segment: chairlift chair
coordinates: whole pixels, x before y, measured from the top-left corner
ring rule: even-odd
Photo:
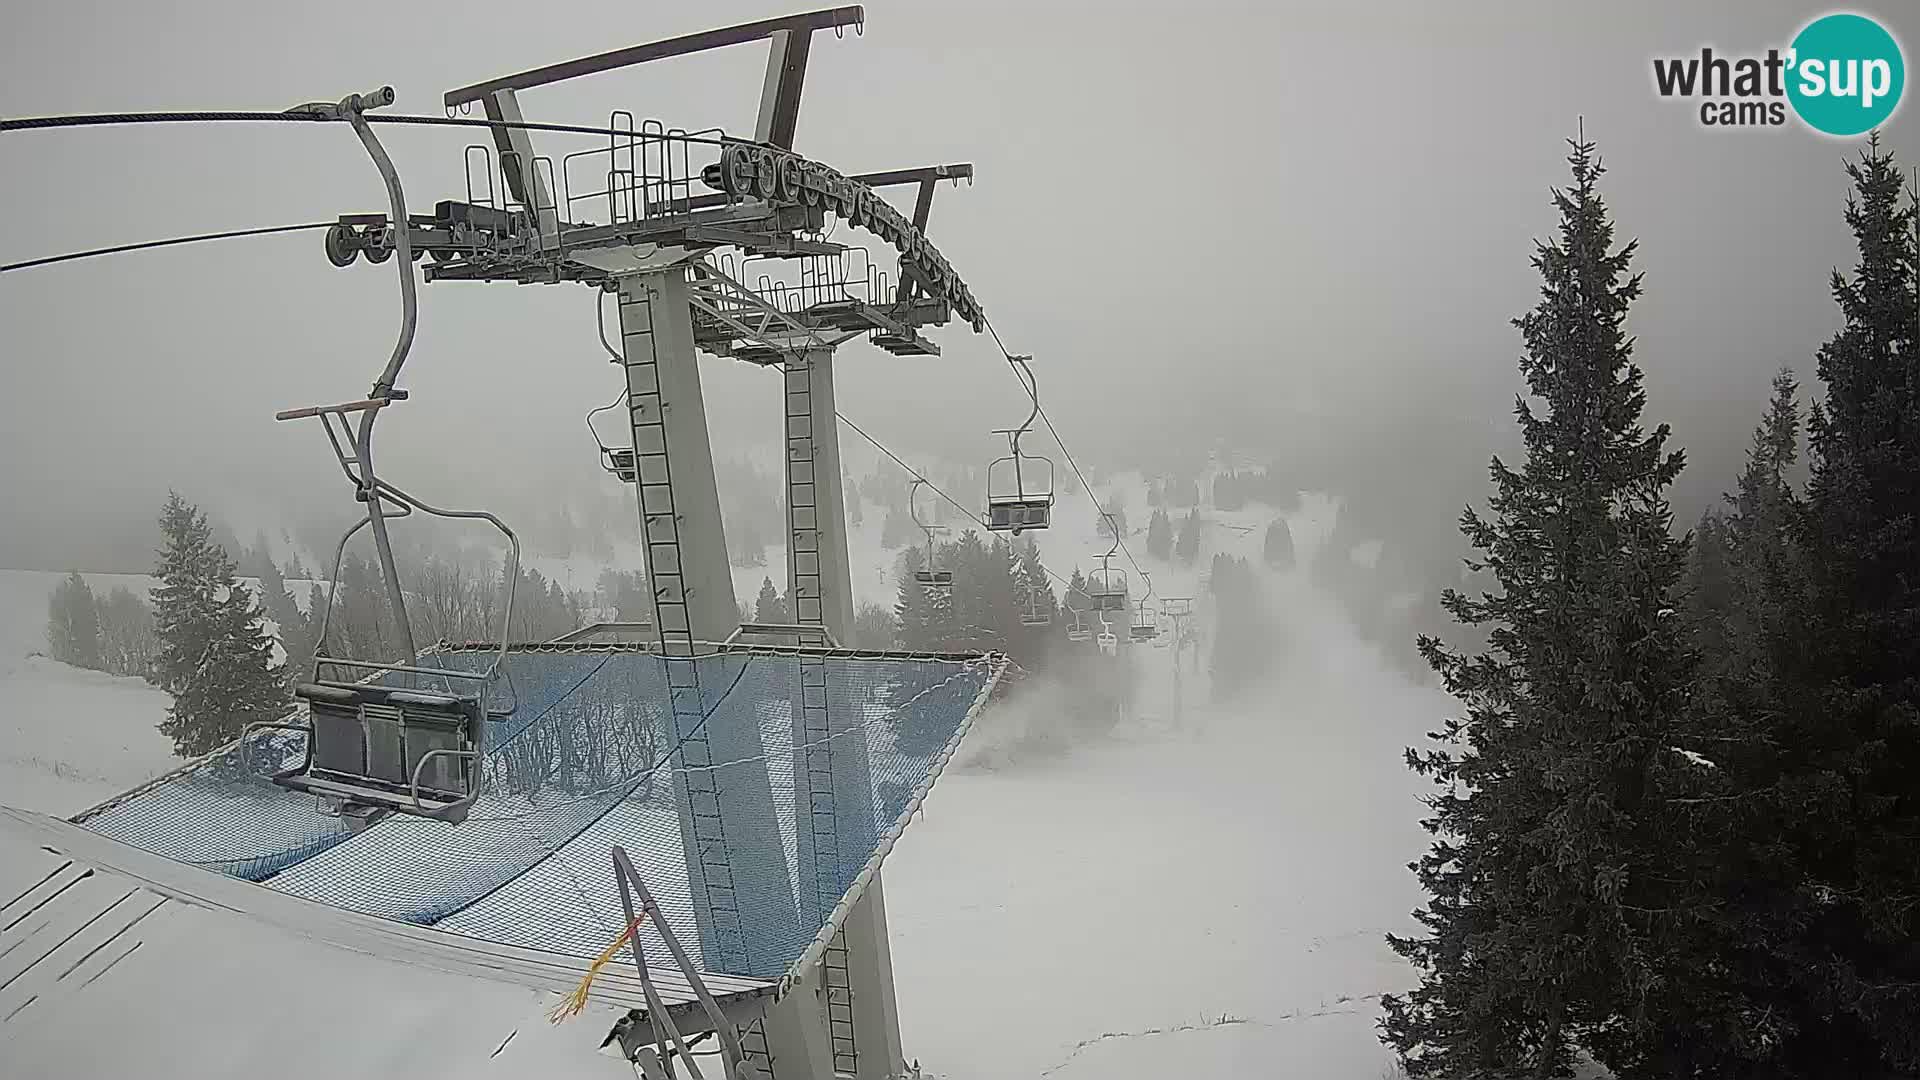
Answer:
[[[940,569],[935,566],[935,547],[934,538],[937,532],[944,532],[946,528],[926,523],[919,517],[915,503],[915,496],[919,487],[927,483],[924,479],[916,477],[909,488],[909,513],[912,520],[925,533],[926,555],[922,569],[914,572],[915,582],[924,587],[939,590],[952,590],[954,579],[952,570]]]
[[[1020,427],[1015,429],[997,429],[994,433],[1008,435],[1010,443],[1010,453],[989,463],[987,471],[987,511],[985,524],[991,531],[1006,531],[1016,536],[1026,529],[1044,529],[1049,526],[1054,497],[1054,466],[1049,458],[1021,453],[1020,441],[1039,414],[1036,383],[1029,366],[1030,356],[1009,356],[1009,361],[1023,374],[1032,402],[1032,412]]]
[[[1079,612],[1075,611],[1072,620],[1067,629],[1067,637],[1070,642],[1085,642],[1091,639],[1091,629],[1087,626]]]
[[[637,483],[637,467],[635,451],[632,446],[608,446],[600,437],[594,425],[594,416],[617,407],[627,398],[624,393],[613,401],[586,414],[586,425],[598,448],[602,468],[626,484]]]
[[[260,728],[294,728],[306,734],[304,760],[271,776],[276,785],[311,793],[340,815],[366,823],[389,811],[459,822],[479,795],[489,716],[488,687],[504,660],[520,563],[518,538],[494,515],[480,511],[449,511],[426,504],[374,475],[372,434],[381,410],[407,396],[396,384],[415,337],[418,308],[406,202],[399,177],[363,113],[368,108],[392,103],[390,87],[370,96],[354,95],[341,102],[333,115],[350,123],[380,172],[388,192],[402,308],[398,339],[366,400],[283,411],[279,421],[317,417],[365,515],[343,534],[338,546],[315,655],[314,678],[294,691],[309,705],[309,723],[303,727],[275,720],[246,725],[239,742],[243,755],[249,734]],[[417,512],[437,517],[488,521],[507,538],[509,557],[500,650],[483,672],[463,672],[420,667],[386,522]],[[364,526],[370,527],[406,659],[405,664],[377,663],[324,655],[347,542]],[[320,673],[327,665],[439,681],[444,693],[406,685],[321,680]]]
[[[1138,642],[1152,641],[1159,636],[1157,621],[1153,613],[1147,610],[1145,596],[1136,603],[1129,634],[1130,640]]]
[[[1112,631],[1109,623],[1103,618],[1101,622],[1101,631],[1097,636],[1097,645],[1099,653],[1104,656],[1117,656],[1118,648],[1118,638]]]
[[[1129,607],[1127,578],[1125,571],[1110,564],[1119,549],[1119,530],[1112,514],[1103,512],[1112,541],[1108,551],[1100,555],[1100,566],[1088,574],[1087,594],[1092,607],[1095,611],[1127,611]]]
[[[1028,626],[1048,626],[1052,621],[1051,615],[1040,608],[1040,591],[1037,586],[1029,586],[1027,590],[1027,604],[1020,616],[1021,624]]]
[[[1087,594],[1095,611],[1125,611],[1129,608],[1127,578],[1124,570],[1106,565],[1103,558],[1103,565],[1090,572],[1087,579]]]
[[[308,705],[308,725],[272,721],[250,724],[241,734],[242,745],[257,728],[294,729],[307,735],[306,753],[299,764],[273,772],[271,780],[282,787],[315,795],[341,816],[367,820],[386,811],[456,822],[464,820],[480,791],[488,723],[513,708],[492,709],[489,690],[505,659],[519,569],[519,543],[514,533],[490,512],[445,510],[425,503],[373,475],[371,462],[371,425],[363,418],[359,439],[352,439],[348,413],[372,414],[391,402],[379,397],[366,401],[283,412],[279,420],[319,416],[342,467],[369,511],[340,537],[324,609],[312,680],[294,686],[294,696]],[[373,525],[379,541],[387,520],[411,516],[415,511],[442,518],[487,521],[505,535],[509,549],[499,651],[485,669],[475,672],[420,666],[413,651],[403,602],[394,608],[409,655],[407,664],[379,663],[325,654],[346,546],[362,527]],[[375,673],[375,677],[403,676],[407,682],[382,683],[321,678],[326,668],[346,668]],[[355,451],[348,453],[334,427],[335,420]],[[437,681],[439,690],[420,688]],[[382,542],[382,560],[391,557]]]

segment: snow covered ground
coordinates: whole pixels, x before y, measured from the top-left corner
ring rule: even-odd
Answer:
[[[1138,724],[1063,755],[949,770],[887,866],[888,902],[906,1044],[931,1076],[956,1079],[997,1076],[1091,1078],[1309,1076],[1371,1080],[1397,1073],[1377,1040],[1378,995],[1408,987],[1413,975],[1384,945],[1384,932],[1410,932],[1419,890],[1405,866],[1423,848],[1417,781],[1399,764],[1400,751],[1443,714],[1448,702],[1437,691],[1409,686],[1348,633],[1339,609],[1296,574],[1265,574],[1269,602],[1284,613],[1288,633],[1265,684],[1233,708],[1209,705],[1204,677],[1187,672],[1181,723],[1173,723],[1170,654],[1156,649],[1133,650],[1145,673]],[[1210,529],[1212,550],[1257,553],[1271,511],[1254,508],[1214,518],[1257,530]],[[1040,542],[1052,566],[1095,544],[1069,511]],[[1332,526],[1332,504],[1312,499],[1289,522],[1303,558]],[[1196,572],[1147,561],[1143,538],[1128,540],[1163,595],[1197,595]],[[1046,720],[1011,709],[983,718],[979,739]],[[1129,518],[1146,518],[1137,490]]]
[[[171,698],[141,680],[74,668],[36,654],[44,652],[48,597],[65,574],[0,569],[0,702],[0,803],[60,815],[73,814],[175,766],[171,741],[156,730]],[[135,575],[85,575],[97,593],[122,585],[144,595],[152,579]]]
[[[1139,718],[1121,731],[1047,755],[1023,755],[1011,734],[1049,724],[1046,692],[982,718],[974,743],[1012,747],[951,768],[886,865],[887,897],[905,1044],[931,1077],[1190,1078],[1297,1075],[1368,1080],[1394,1075],[1391,1059],[1374,1038],[1380,992],[1405,988],[1412,974],[1383,944],[1385,931],[1408,931],[1419,890],[1404,865],[1422,849],[1417,785],[1398,757],[1448,706],[1438,691],[1410,686],[1348,632],[1346,619],[1298,573],[1261,573],[1286,629],[1265,685],[1233,707],[1209,705],[1204,675],[1187,671],[1176,724],[1170,650],[1132,649],[1142,674]],[[171,766],[170,743],[154,730],[168,699],[144,683],[76,670],[27,654],[42,648],[47,595],[61,575],[0,571],[0,693],[10,705],[0,723],[0,803],[66,815]],[[1162,595],[1202,596],[1199,573],[1215,550],[1257,556],[1270,510],[1214,514],[1198,565],[1185,569],[1146,558],[1144,484],[1123,476],[1132,533],[1127,541]],[[1096,564],[1095,511],[1084,495],[1062,498],[1055,528],[1036,535],[1047,563],[1063,575]],[[870,505],[851,545],[859,598],[890,602],[889,553],[877,543],[884,509]],[[1311,498],[1289,519],[1301,564],[1332,526],[1333,503]],[[783,556],[770,547],[767,568],[736,572],[741,598],[750,599],[762,575],[782,576]],[[572,565],[573,587],[590,587],[598,568]],[[117,579],[89,576],[97,590]]]

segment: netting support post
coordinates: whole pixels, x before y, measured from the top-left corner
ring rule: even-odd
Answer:
[[[877,873],[864,893],[849,911],[841,932],[847,943],[848,971],[853,996],[855,1029],[860,1035],[857,1080],[891,1080],[906,1073],[881,878]]]
[[[769,1064],[768,1080],[832,1080],[835,1076],[831,1046],[818,993],[822,972],[818,964],[803,974],[784,997],[768,1006],[764,1015],[763,1028]]]

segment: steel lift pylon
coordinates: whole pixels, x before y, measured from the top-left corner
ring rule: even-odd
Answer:
[[[463,87],[444,96],[449,112],[480,106],[491,125],[492,145],[468,148],[467,198],[439,202],[431,215],[349,215],[328,233],[327,255],[336,264],[388,260],[396,249],[428,252],[424,280],[587,284],[618,300],[619,347],[607,349],[622,371],[629,446],[601,448],[603,465],[634,487],[659,647],[666,664],[674,733],[686,760],[675,778],[704,958],[711,969],[748,968],[764,934],[838,910],[841,891],[831,869],[875,844],[834,813],[847,799],[872,797],[853,716],[836,716],[829,699],[827,648],[850,640],[853,615],[834,389],[833,351],[858,335],[896,355],[939,355],[919,329],[958,317],[979,333],[985,317],[960,278],[924,236],[936,182],[972,177],[969,164],[845,175],[792,153],[805,70],[816,33],[861,28],[865,14],[857,5],[770,19],[609,51]],[[729,1074],[794,1080],[890,1080],[905,1075],[880,879],[875,875],[810,968],[798,971],[763,1019],[743,1028]],[[740,625],[725,545],[696,352],[775,367],[782,379],[792,626]],[[658,60],[763,40],[770,47],[752,139],[682,131],[614,112],[603,147],[554,159],[539,153],[517,98],[522,91]],[[764,757],[756,729],[704,724],[698,657],[719,642],[801,645],[801,676],[794,693],[798,842],[821,880],[802,883],[796,911],[743,920],[740,897],[791,894],[765,766],[702,771],[700,765]],[[892,276],[825,234],[827,212],[884,240],[900,254]],[[917,186],[910,218],[875,196],[875,187]],[[797,285],[767,276],[749,283],[755,261],[798,275]]]

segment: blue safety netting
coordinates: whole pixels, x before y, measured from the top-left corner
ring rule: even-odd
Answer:
[[[775,978],[802,954],[932,771],[999,669],[992,660],[887,654],[827,655],[734,650],[682,661],[619,646],[535,647],[513,649],[489,690],[493,707],[482,793],[461,825],[395,814],[354,835],[317,809],[314,798],[273,785],[266,775],[302,759],[304,735],[273,730],[81,817],[81,825],[158,854],[260,882],[270,888],[352,910],[507,943],[583,957],[597,956],[623,925],[609,851],[624,845],[679,938],[707,971]],[[432,664],[481,671],[495,654],[475,650],[433,653]],[[691,665],[699,690],[671,705],[667,665]],[[388,676],[420,686],[438,686],[433,676]]]

